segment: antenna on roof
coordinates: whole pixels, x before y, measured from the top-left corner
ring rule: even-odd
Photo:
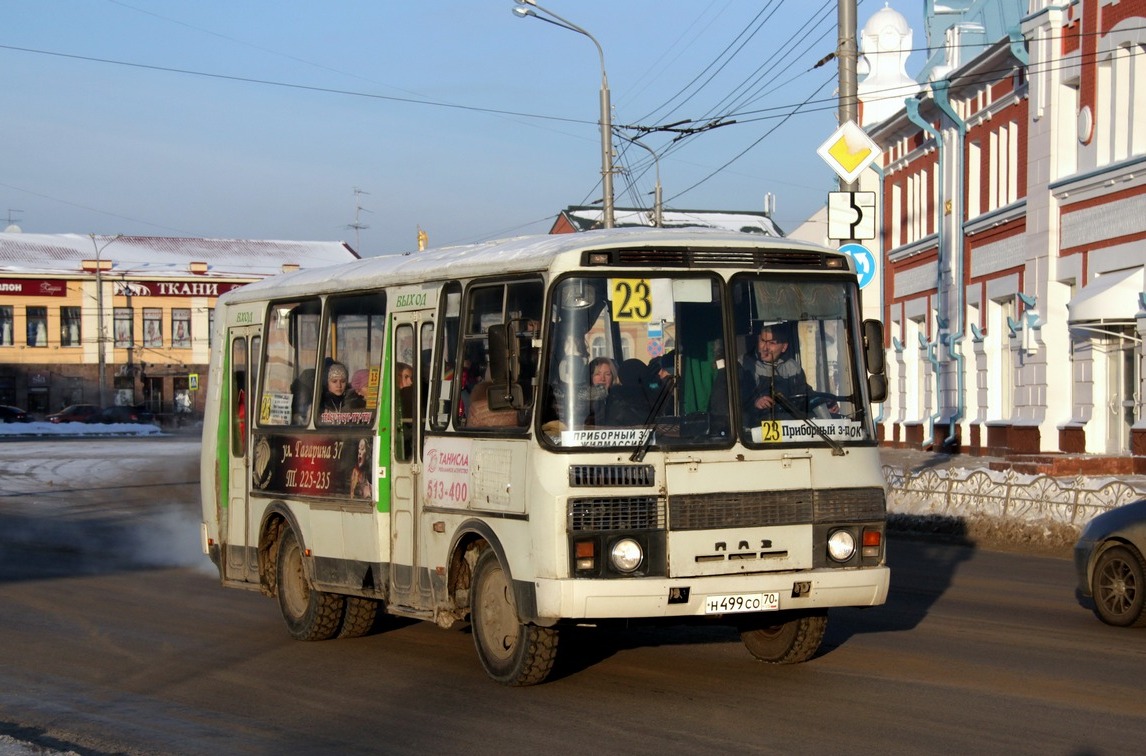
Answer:
[[[21,233],[22,231],[18,224],[19,220],[18,218],[13,219],[13,213],[18,213],[23,212],[22,210],[9,208],[8,211],[7,223],[4,232],[7,233]]]
[[[360,198],[363,194],[368,195],[369,193],[355,186],[353,190],[355,197],[355,218],[354,223],[348,225],[347,227],[355,230],[355,252],[361,252],[360,241],[360,231],[369,228],[369,226],[360,222],[360,214],[363,212],[372,212],[362,207]]]

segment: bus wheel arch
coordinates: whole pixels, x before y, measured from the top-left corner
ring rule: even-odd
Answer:
[[[328,640],[337,636],[342,625],[346,607],[346,596],[322,591],[314,587],[311,567],[305,553],[305,548],[295,529],[284,523],[278,543],[276,565],[276,582],[278,603],[291,636],[297,640],[311,641]]]
[[[259,530],[258,547],[258,568],[260,580],[260,590],[264,595],[273,598],[277,595],[277,565],[282,536],[285,528],[292,528],[296,534],[301,532],[296,519],[287,507],[282,502],[275,502],[269,506],[263,515]]]
[[[447,584],[449,597],[459,619],[465,619],[469,611],[473,572],[478,559],[483,551],[491,549],[495,552],[503,565],[508,565],[508,560],[499,538],[487,523],[477,520],[469,520],[460,525],[453,537],[449,552],[451,556]]]
[[[521,619],[510,574],[496,550],[491,548],[475,549],[477,557],[474,565],[469,593],[470,622],[476,653],[485,672],[497,682],[512,686],[526,686],[543,682],[552,670],[556,659],[558,631],[555,627],[543,627]]]

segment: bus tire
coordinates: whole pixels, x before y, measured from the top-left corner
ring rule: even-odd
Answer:
[[[376,600],[357,596],[347,596],[343,622],[338,634],[338,638],[353,638],[365,636],[373,630],[377,621],[381,607],[380,602]]]
[[[315,590],[306,577],[301,546],[294,531],[289,527],[284,529],[278,554],[277,571],[277,595],[281,611],[291,636],[297,640],[310,641],[327,640],[336,636],[342,624],[345,608],[345,596]]]
[[[797,615],[759,616],[743,621],[740,627],[741,638],[748,651],[760,661],[775,664],[792,664],[804,662],[812,658],[819,648],[825,633],[827,622],[826,609],[811,613],[802,613]]]
[[[506,572],[493,549],[487,548],[478,556],[473,572],[470,607],[471,628],[478,657],[486,673],[496,681],[511,686],[527,686],[543,682],[552,669],[556,658],[558,631],[554,628],[545,628],[519,621],[512,589]]]

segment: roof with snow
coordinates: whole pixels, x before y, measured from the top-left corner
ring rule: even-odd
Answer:
[[[783,233],[765,212],[745,211],[674,210],[665,209],[662,213],[663,228],[707,228],[744,233],[751,233],[783,238]],[[561,212],[550,231],[554,234],[576,232],[602,228],[603,210],[598,206],[570,206]],[[653,227],[653,211],[646,208],[614,208],[614,227]]]
[[[727,231],[707,227],[666,229],[628,227],[573,233],[524,236],[475,244],[433,248],[418,252],[372,257],[344,265],[294,272],[249,284],[224,295],[223,300],[229,303],[256,301],[269,295],[293,297],[334,289],[345,290],[383,285],[393,286],[416,285],[435,280],[506,274],[544,270],[559,264],[576,267],[580,265],[579,253],[563,263],[558,259],[572,252],[624,248],[632,250],[715,249],[751,249],[800,252],[836,253],[832,249],[793,240]]]
[[[193,272],[207,277],[259,278],[280,273],[295,266],[301,269],[329,266],[359,259],[359,255],[345,242],[282,241],[64,234],[33,234],[0,232],[0,272],[23,274],[75,274],[83,269],[83,261],[97,259],[110,263],[110,272],[125,274],[144,274],[150,276],[185,276]]]

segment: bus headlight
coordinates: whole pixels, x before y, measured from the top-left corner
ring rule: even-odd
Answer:
[[[849,560],[854,556],[856,549],[856,541],[854,535],[848,530],[840,529],[832,532],[829,536],[827,542],[827,546],[829,555],[834,561],[841,562],[845,562]]]
[[[631,573],[638,569],[643,562],[644,556],[641,546],[634,538],[624,538],[614,543],[610,553],[610,560],[613,568],[622,573]]]

